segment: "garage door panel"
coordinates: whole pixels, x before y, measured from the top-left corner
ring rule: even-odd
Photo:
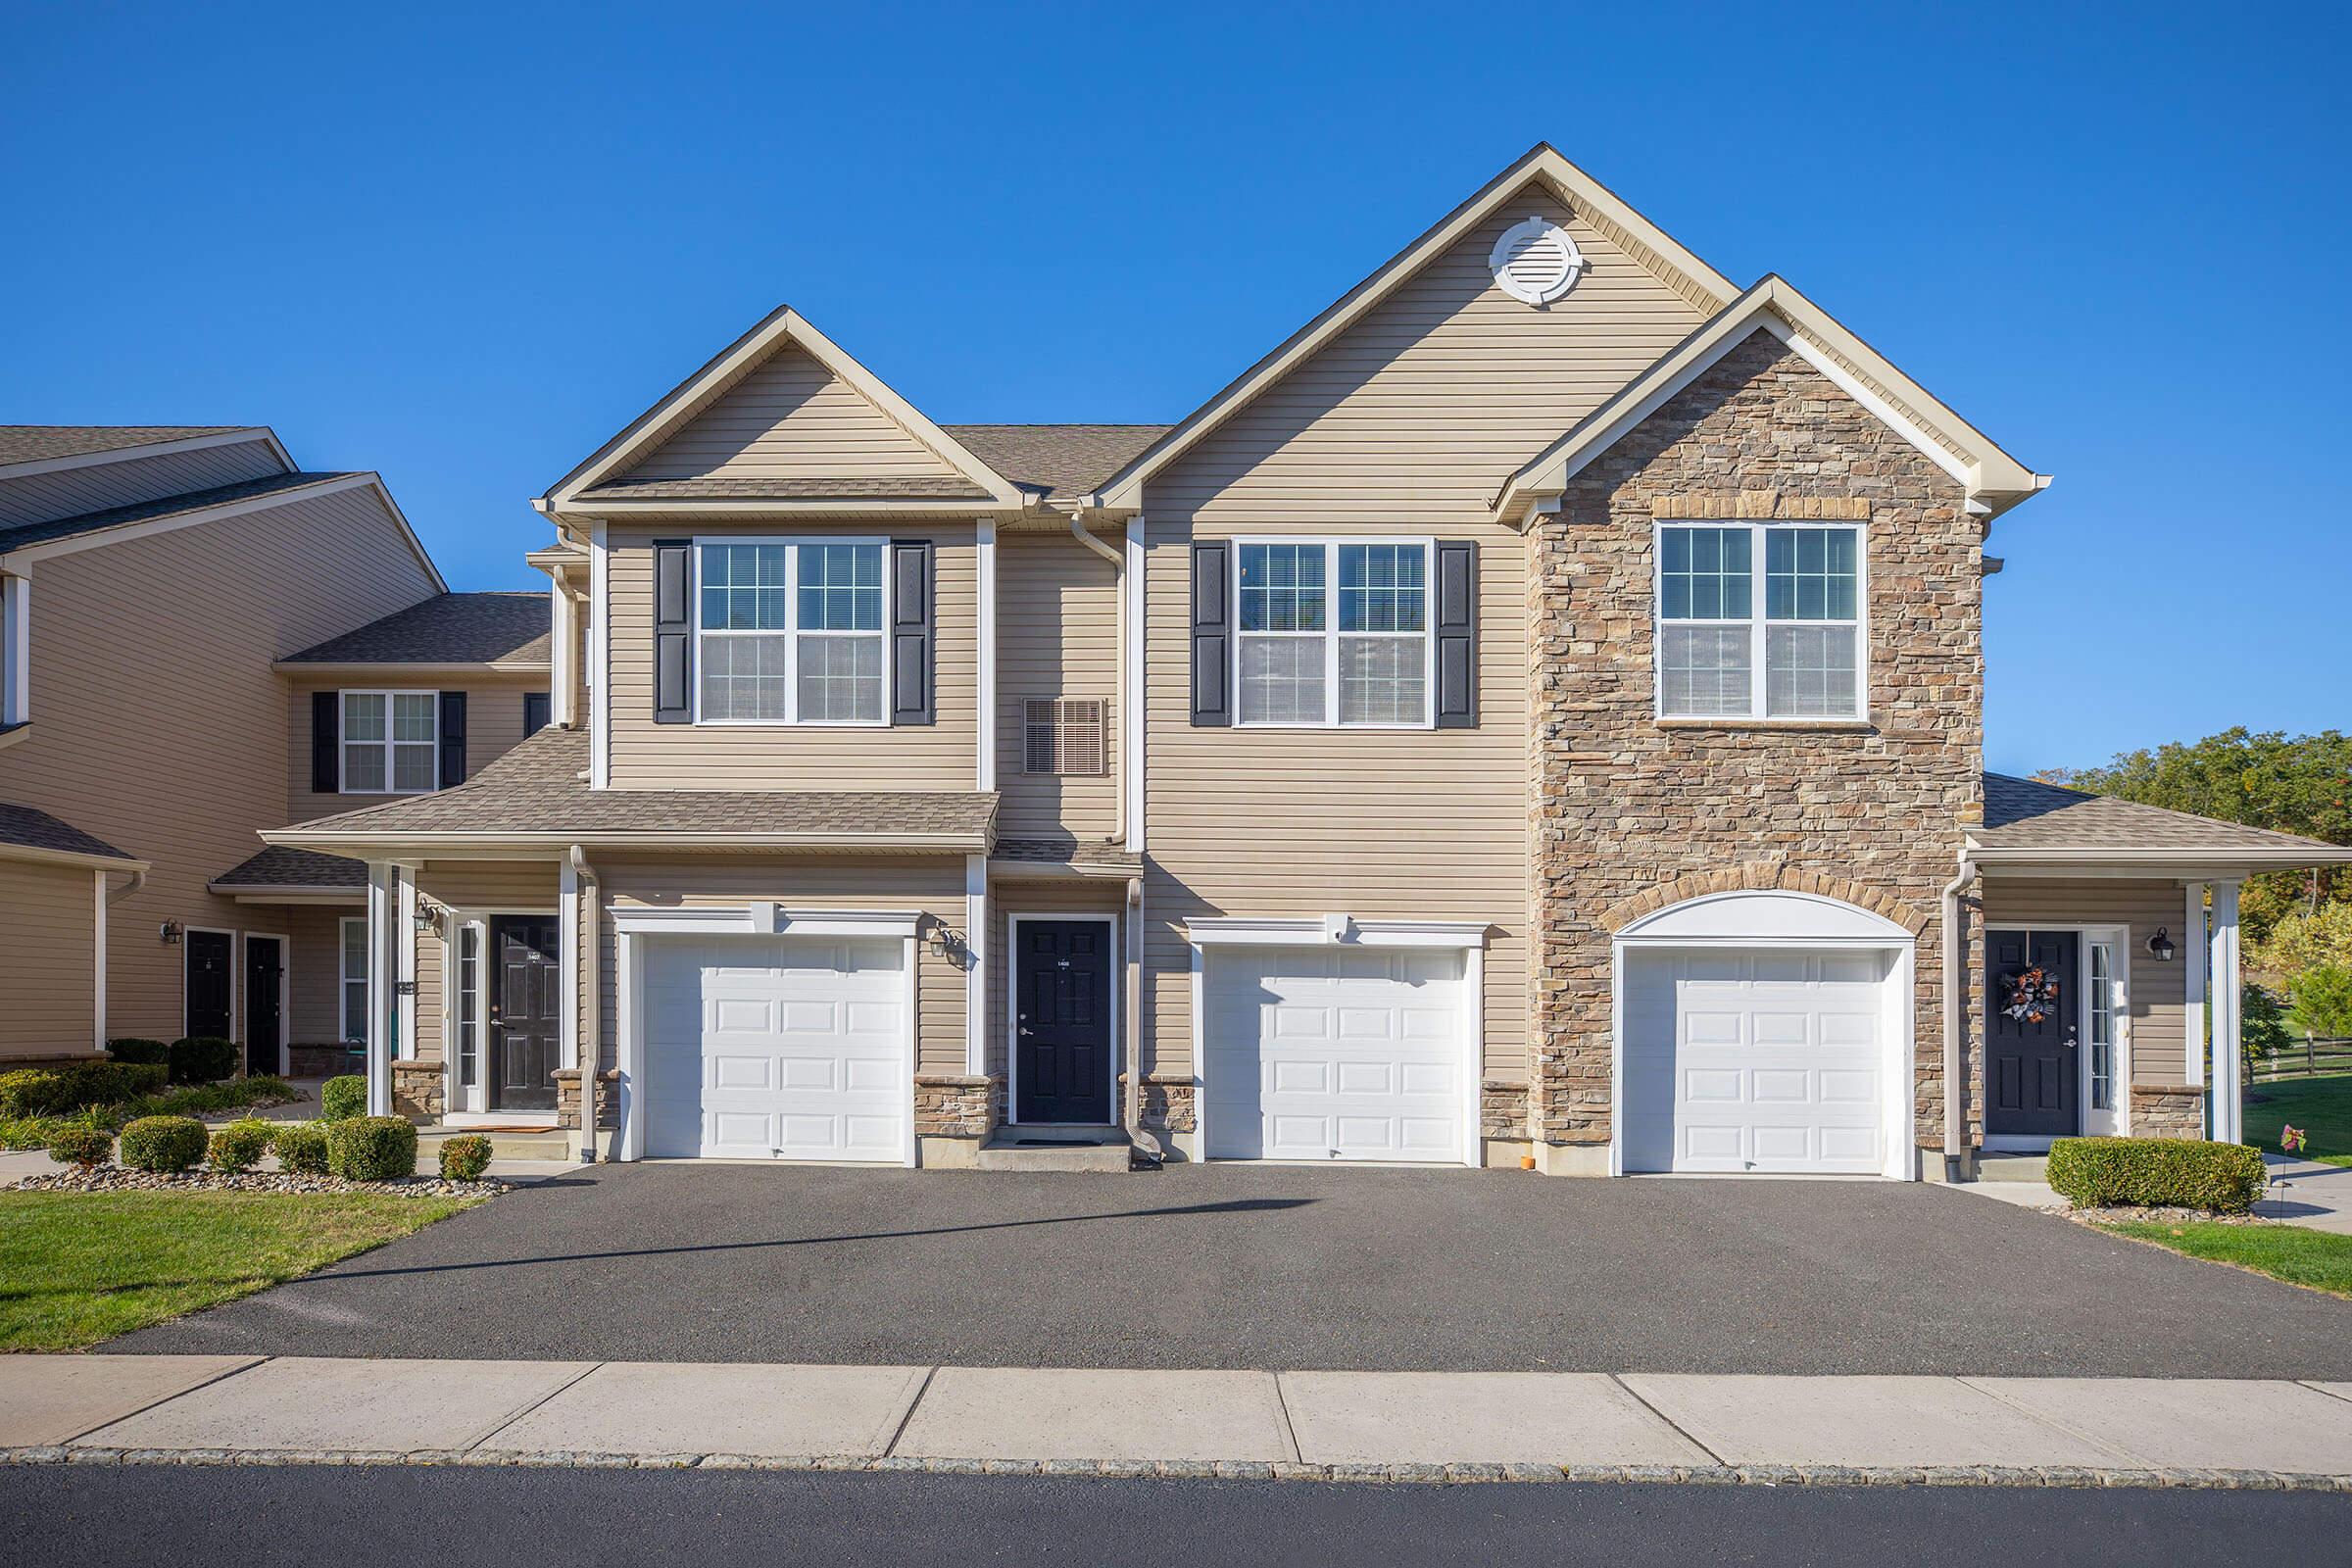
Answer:
[[[904,1158],[907,1021],[897,943],[778,938],[676,939],[649,940],[645,963],[645,1038],[648,1152],[660,1156],[892,1160]]]
[[[1626,975],[1623,1053],[1624,1154],[1628,1170],[1878,1172],[1886,1156],[1882,1081],[1889,962],[1880,952],[1736,951],[1640,954],[1630,956]]]
[[[1458,1161],[1462,1155],[1463,980],[1461,955],[1449,950],[1238,950],[1211,955],[1204,978],[1203,1036],[1204,1107],[1212,1157]]]

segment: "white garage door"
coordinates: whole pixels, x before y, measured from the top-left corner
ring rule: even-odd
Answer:
[[[1883,1053],[1890,1023],[1889,956],[1881,952],[1752,951],[1630,953],[1626,963],[1623,1028],[1624,1156],[1628,1171],[1880,1173],[1886,1159]]]
[[[1206,1151],[1209,1157],[1459,1162],[1463,1156],[1465,1002],[1462,956],[1454,950],[1332,948],[1295,950],[1239,947],[1213,950],[1204,974],[1203,1063]]]
[[[750,936],[649,940],[643,966],[647,1152],[651,1155],[854,1161],[901,1161],[905,1157],[909,1090],[906,1003],[901,942]]]

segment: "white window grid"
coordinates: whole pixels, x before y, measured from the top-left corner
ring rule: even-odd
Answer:
[[[1228,618],[1232,629],[1228,680],[1235,727],[1283,729],[1323,728],[1404,730],[1433,728],[1436,680],[1436,549],[1434,537],[1368,534],[1360,536],[1245,536],[1232,539]],[[1422,628],[1418,633],[1384,631],[1342,631],[1340,551],[1347,546],[1398,547],[1420,550],[1422,562]],[[1322,596],[1324,629],[1316,632],[1242,630],[1241,551],[1252,546],[1308,547],[1323,551],[1323,581],[1316,591]],[[1416,637],[1421,641],[1423,710],[1418,720],[1342,720],[1340,716],[1343,641],[1388,641]],[[1245,641],[1322,641],[1324,714],[1322,720],[1246,719],[1242,716],[1242,652]]]
[[[337,775],[340,794],[416,795],[436,792],[440,786],[440,695],[438,690],[395,689],[343,689],[337,693]],[[355,741],[352,737],[353,699],[381,699],[383,711],[382,734],[374,740]],[[381,758],[382,785],[376,788],[353,785],[350,771],[351,752],[360,746],[376,749]],[[399,750],[429,746],[430,757],[424,785],[405,789],[398,784]],[[422,702],[427,711],[427,738],[400,740],[398,711],[404,698]]]
[[[1859,720],[1868,716],[1869,624],[1868,528],[1859,520],[1741,522],[1722,519],[1660,517],[1653,527],[1653,714],[1659,718],[1728,721],[1770,720],[1794,722]],[[1744,530],[1749,536],[1749,614],[1746,618],[1667,619],[1664,612],[1665,536],[1667,530],[1691,528],[1733,532]],[[1768,536],[1774,532],[1849,530],[1854,540],[1854,615],[1848,618],[1805,617],[1773,618],[1769,614]],[[1854,645],[1854,701],[1850,711],[1779,715],[1770,711],[1768,642],[1771,629],[1851,628]],[[1670,712],[1666,705],[1664,656],[1666,629],[1670,628],[1743,631],[1748,639],[1749,707],[1742,712]]]
[[[339,999],[342,1038],[346,1041],[364,1041],[367,1035],[368,1013],[367,990],[368,954],[368,921],[365,917],[344,917],[339,920]]]
[[[691,699],[694,724],[716,727],[888,728],[893,703],[891,638],[894,609],[893,570],[889,540],[876,537],[808,536],[710,536],[692,540],[689,600],[694,654]],[[881,561],[881,616],[877,631],[801,628],[801,546],[859,546],[879,548]],[[783,549],[785,624],[782,628],[741,629],[706,629],[703,624],[703,564],[706,546],[779,547]],[[782,719],[706,717],[702,697],[707,638],[780,638],[785,652],[786,717]],[[801,640],[866,640],[880,644],[881,700],[878,716],[871,719],[805,718],[800,711]]]
[[[2118,999],[2112,945],[2103,940],[2088,943],[2087,1019],[2089,1038],[2090,1109],[2111,1112],[2115,1107]]]

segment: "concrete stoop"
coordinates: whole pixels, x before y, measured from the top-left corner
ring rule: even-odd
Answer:
[[[1038,1126],[1001,1125],[976,1152],[976,1168],[988,1170],[1032,1171],[1125,1171],[1131,1168],[1133,1150],[1128,1134],[1119,1126],[1054,1125]]]
[[[458,1136],[479,1135],[489,1138],[494,1160],[561,1160],[577,1156],[576,1136],[566,1129],[500,1129],[484,1127],[433,1126],[418,1129],[418,1164],[420,1169],[436,1168],[438,1150],[443,1143]]]
[[[2046,1154],[1984,1152],[1980,1154],[1978,1162],[1978,1180],[1982,1182],[2013,1182],[2041,1183],[2046,1181]]]

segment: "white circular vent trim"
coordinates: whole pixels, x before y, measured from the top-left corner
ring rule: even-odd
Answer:
[[[1588,264],[1572,237],[1552,220],[1538,216],[1529,218],[1501,233],[1490,254],[1490,264],[1497,286],[1510,296],[1532,306],[1549,303],[1567,293],[1580,278]]]

